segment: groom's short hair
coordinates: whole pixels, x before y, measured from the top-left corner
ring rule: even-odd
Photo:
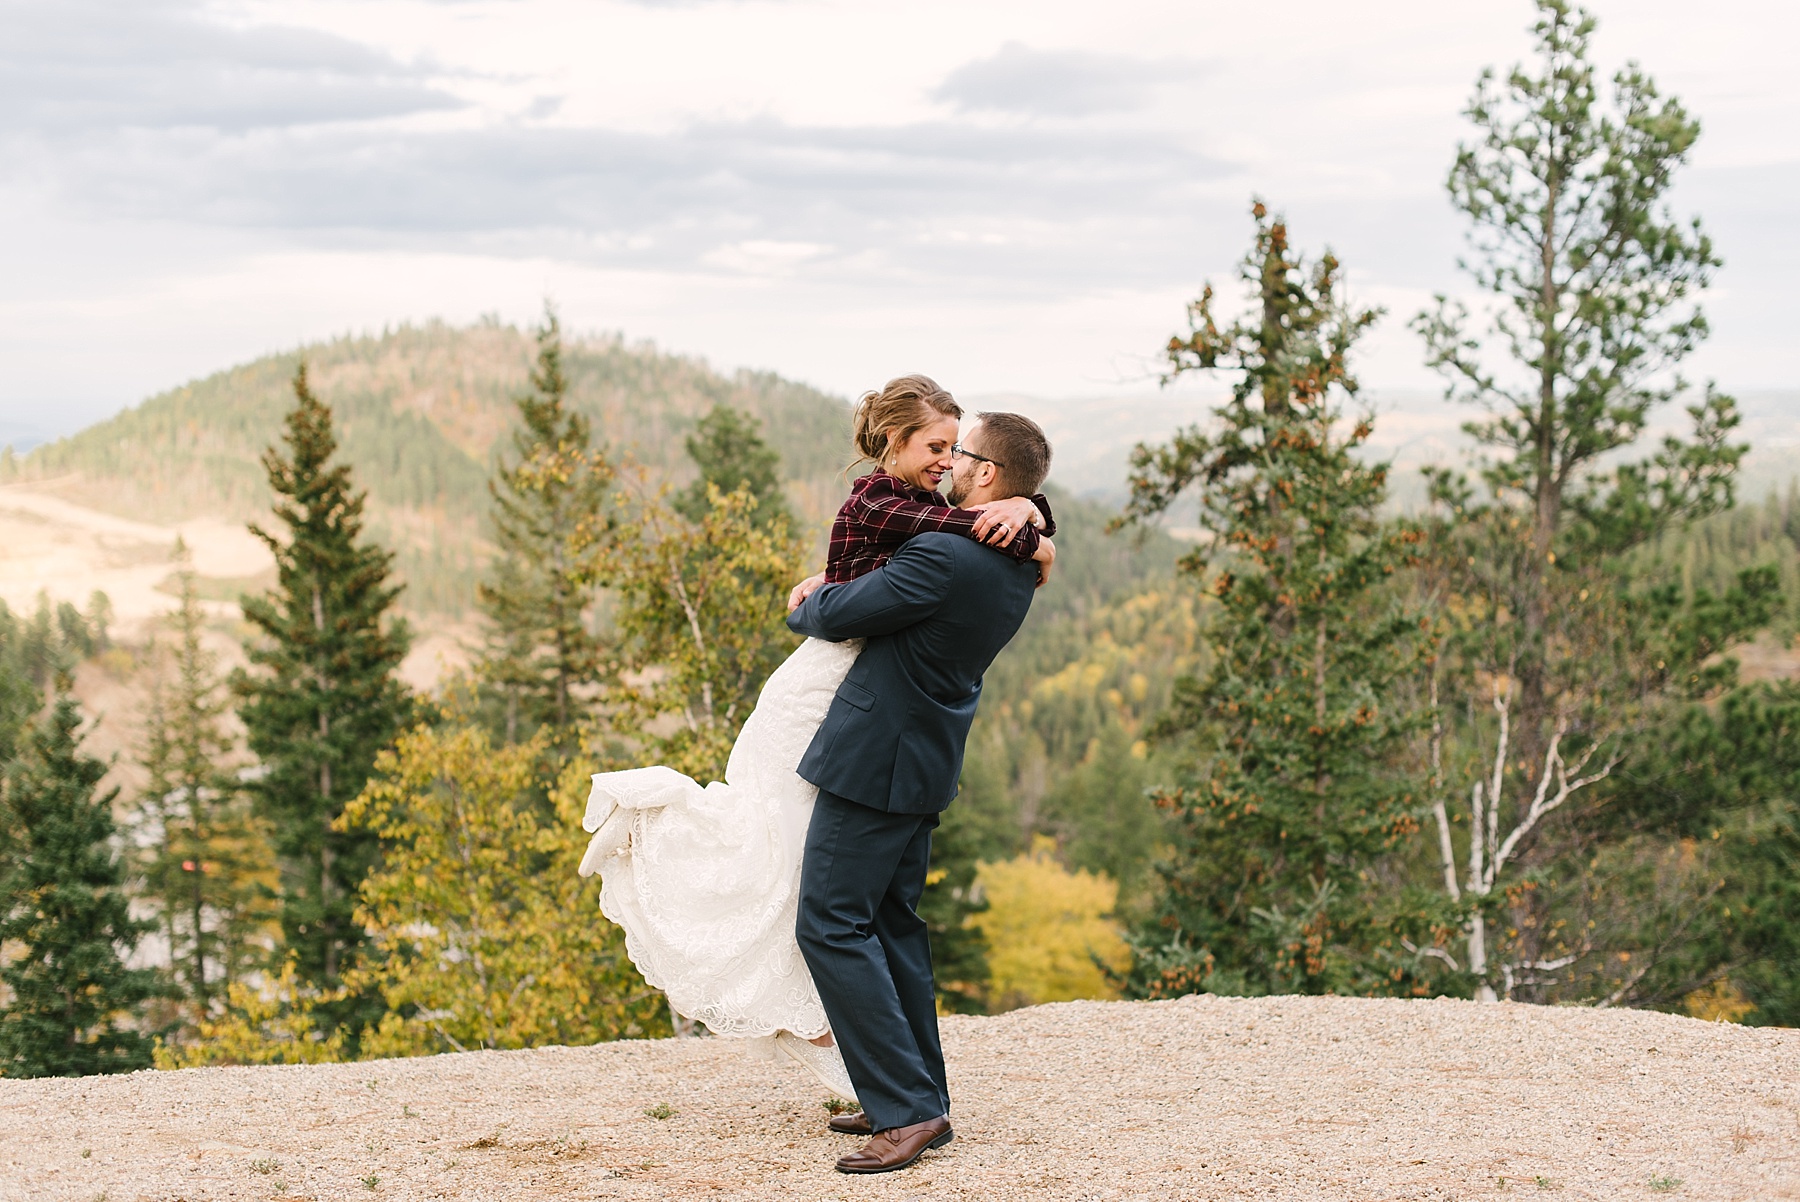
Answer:
[[[1030,496],[1039,492],[1050,466],[1053,449],[1040,426],[1029,418],[1014,412],[980,413],[982,454],[996,462],[1002,492],[1017,496]]]

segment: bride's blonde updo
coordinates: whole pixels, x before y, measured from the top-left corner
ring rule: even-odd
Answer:
[[[950,393],[927,376],[907,375],[889,381],[881,390],[864,393],[855,407],[853,419],[853,444],[859,458],[850,465],[852,469],[864,462],[882,463],[890,448],[899,446],[914,434],[941,417],[961,420],[963,411]]]

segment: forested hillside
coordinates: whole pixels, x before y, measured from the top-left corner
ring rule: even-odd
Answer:
[[[460,616],[471,606],[493,457],[514,419],[513,400],[526,386],[533,341],[525,331],[492,322],[462,329],[435,322],[372,336],[345,337],[262,358],[162,393],[107,421],[21,457],[0,457],[0,482],[36,481],[85,506],[164,523],[205,515],[247,521],[267,513],[270,498],[259,457],[275,436],[291,398],[290,380],[304,358],[317,394],[336,414],[344,458],[369,488],[372,533],[396,551],[408,610]],[[608,336],[570,341],[566,351],[571,405],[593,421],[599,441],[623,459],[638,461],[656,478],[681,482],[693,474],[683,446],[699,418],[720,402],[743,410],[761,420],[765,438],[781,452],[788,493],[802,519],[821,522],[837,505],[846,436],[845,401],[767,373],[741,372],[727,379],[700,362]]]
[[[1722,595],[1745,568],[1755,566],[1773,569],[1780,588],[1767,642],[1789,647],[1800,632],[1800,480],[1790,471],[1783,488],[1744,498],[1746,503],[1680,530],[1666,532],[1641,551],[1646,572],[1677,581],[1686,597],[1701,589]]]

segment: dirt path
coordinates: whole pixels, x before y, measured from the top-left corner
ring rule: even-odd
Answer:
[[[1401,1001],[1200,998],[1164,1003],[1075,1003],[944,1022],[959,1140],[910,1171],[866,1179],[838,1176],[829,1164],[855,1141],[826,1133],[820,1093],[797,1068],[749,1060],[727,1040],[695,1039],[315,1067],[198,1070],[70,1081],[0,1082],[0,1199],[659,1199],[1343,1199],[1470,1199],[1494,1197],[1800,1199],[1800,1032],[1732,1027],[1649,1013]]]
[[[174,607],[175,598],[158,587],[173,572],[172,554],[177,537],[185,538],[200,576],[246,579],[273,568],[268,550],[241,526],[208,519],[168,527],[122,518],[67,501],[51,493],[17,485],[0,486],[0,596],[15,610],[29,611],[39,591],[82,607],[96,588],[109,594],[119,626],[129,629]]]
[[[95,589],[109,594],[118,635],[129,640],[142,637],[150,621],[174,609],[178,600],[168,585],[175,568],[172,556],[177,537],[186,541],[197,575],[239,589],[262,586],[273,578],[274,562],[267,548],[241,524],[207,518],[166,526],[123,518],[65,500],[41,486],[0,485],[0,597],[16,612],[30,613],[39,593],[84,608]],[[462,644],[474,636],[472,629],[436,620],[415,631],[414,647],[400,673],[414,688],[431,689],[447,670],[467,663]],[[240,615],[235,602],[215,600],[203,604],[214,616],[233,621]]]

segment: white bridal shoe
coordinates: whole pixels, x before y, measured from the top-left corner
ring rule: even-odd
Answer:
[[[846,1101],[855,1102],[856,1096],[840,1051],[835,1044],[821,1047],[784,1030],[776,1034],[776,1043],[804,1067],[823,1085],[838,1097]]]

